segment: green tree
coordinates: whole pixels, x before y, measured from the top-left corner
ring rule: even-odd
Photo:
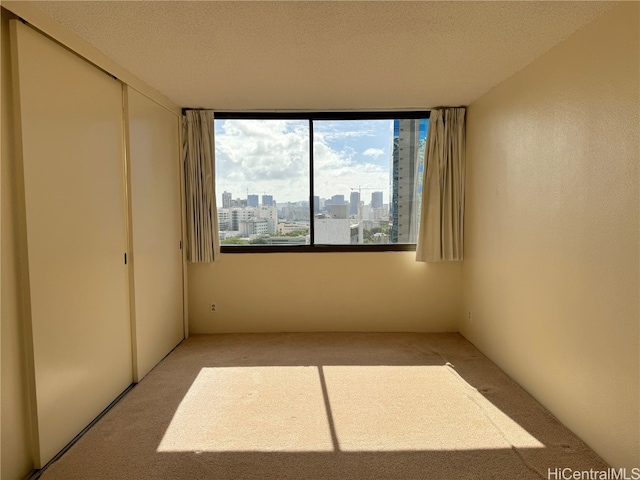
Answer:
[[[230,245],[247,245],[249,242],[240,238],[236,237],[231,237],[221,241],[221,244]]]
[[[374,243],[373,238],[376,233],[380,233],[384,231],[382,227],[372,227],[374,228],[364,230],[363,233],[363,239],[364,243]]]
[[[284,233],[283,236],[290,237],[304,236],[305,235],[309,232],[305,230],[295,230],[287,233]]]

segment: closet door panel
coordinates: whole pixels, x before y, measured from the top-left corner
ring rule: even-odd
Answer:
[[[126,87],[129,128],[130,168],[133,253],[136,360],[136,380],[140,379],[184,338],[183,305],[183,264],[180,244],[182,233],[181,219],[179,117],[130,87]]]
[[[21,136],[28,263],[30,320],[40,465],[46,463],[121,393],[132,382],[131,329],[129,314],[128,274],[124,259],[127,246],[123,137],[122,84],[27,26],[12,22],[15,85],[19,98],[17,126]]]

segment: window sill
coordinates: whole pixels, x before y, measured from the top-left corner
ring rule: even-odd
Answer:
[[[221,246],[221,253],[226,254],[248,254],[271,253],[349,253],[372,252],[385,252],[412,251],[416,250],[416,244],[369,244],[365,245],[285,245],[273,245]]]

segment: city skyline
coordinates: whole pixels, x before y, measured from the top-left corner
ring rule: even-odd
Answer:
[[[309,198],[302,199],[295,201],[282,202],[277,199],[275,195],[267,194],[247,193],[243,196],[237,196],[232,192],[223,191],[220,195],[222,199],[217,201],[217,208],[230,208],[230,203],[239,201],[246,202],[246,207],[257,207],[265,204],[262,200],[263,196],[271,197],[273,204],[279,205],[290,204],[299,204],[304,203],[308,204]],[[359,200],[365,205],[372,205],[378,208],[389,205],[389,202],[385,202],[384,191],[372,191],[367,195],[358,192],[357,188],[348,194],[336,193],[326,198],[315,195],[314,197],[331,203],[333,198],[337,196],[344,196],[344,204],[352,205],[351,198],[353,198],[353,194],[359,194]],[[231,195],[228,202],[224,201],[227,195]],[[379,198],[375,195],[381,194]],[[257,197],[257,202],[254,201]]]

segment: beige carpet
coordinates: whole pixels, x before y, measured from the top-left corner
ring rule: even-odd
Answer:
[[[331,334],[261,334],[194,336],[184,342],[40,477],[44,480],[103,479],[423,479],[548,479],[548,469],[605,470],[607,465],[459,334]]]

